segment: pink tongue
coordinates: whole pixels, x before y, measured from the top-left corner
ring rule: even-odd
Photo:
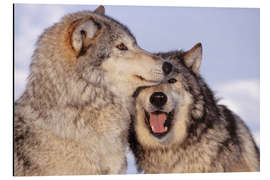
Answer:
[[[150,125],[152,129],[153,132],[156,133],[161,133],[166,132],[165,127],[164,129],[164,124],[166,120],[166,115],[165,113],[157,114],[150,113]]]

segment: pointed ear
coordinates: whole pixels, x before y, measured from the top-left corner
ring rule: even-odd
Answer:
[[[101,5],[97,8],[96,8],[94,12],[100,14],[105,14],[105,10],[104,6]]]
[[[75,52],[77,56],[77,57],[83,55],[91,45],[92,44],[94,43],[97,37],[100,33],[101,28],[101,24],[97,22],[92,18],[89,18],[85,19],[80,19],[73,22],[70,28],[71,30],[69,32],[70,37],[70,41],[72,48]]]
[[[190,67],[192,71],[196,74],[198,74],[202,58],[202,47],[201,43],[197,43],[193,48],[186,52],[185,53],[184,58],[184,62],[189,69]]]

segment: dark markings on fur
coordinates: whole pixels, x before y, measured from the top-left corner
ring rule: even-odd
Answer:
[[[155,54],[155,55],[160,56],[164,59],[173,61],[177,60],[178,63],[182,62],[184,58],[184,51],[180,51],[174,50],[176,51],[172,51],[168,53],[166,53],[160,52]]]
[[[131,39],[133,39],[135,43],[137,43],[136,40],[134,36],[131,32],[128,27],[119,22],[111,17],[107,16],[104,14],[100,14],[100,15],[105,17],[111,20],[116,24],[121,27],[119,27],[119,29],[123,29],[128,35],[129,36],[133,38]]]
[[[235,118],[231,111],[225,106],[224,105],[220,105],[221,108],[226,120],[227,126],[226,124],[226,129],[229,133],[229,137],[220,144],[224,145],[220,147],[218,153],[220,153],[225,150],[223,149],[225,148],[229,150],[230,150],[230,144],[239,146],[239,147],[241,147],[240,141],[238,137],[236,131],[237,133],[237,126],[235,120]],[[240,153],[241,152],[241,148],[240,148],[239,149]]]
[[[131,121],[129,129],[128,139],[129,145],[136,158],[135,158],[137,166],[138,164],[138,169],[137,169],[139,172],[142,171],[141,166],[140,168],[140,163],[139,163],[143,158],[142,156],[144,153],[143,149],[137,139],[136,134],[134,123],[134,117],[135,119],[134,115],[131,115]]]
[[[98,60],[96,63],[92,63],[92,65],[96,66],[100,66],[102,62],[106,59],[110,58],[110,53],[106,51],[108,51],[105,47],[101,47],[103,48],[100,48],[99,52],[101,52],[97,54]]]
[[[29,127],[26,127],[25,122],[21,116],[17,116],[16,124],[14,126],[14,145],[17,161],[17,163],[22,163],[24,174],[26,174],[28,170],[30,170],[29,168],[38,170],[38,166],[31,162],[30,157],[27,156],[24,151],[25,141],[29,141],[33,140],[34,138],[34,134],[30,132],[30,131]],[[35,141],[30,142],[34,145],[37,145],[37,142]],[[31,140],[30,139],[31,137]]]
[[[132,96],[134,98],[135,98],[139,95],[140,91],[148,87],[144,86],[140,86],[142,87],[138,87],[134,92]]]
[[[203,78],[198,75],[195,74],[189,69],[185,66],[184,65],[182,61],[180,61],[181,66],[180,71],[182,75],[182,78],[184,78],[183,82],[187,84],[183,85],[192,96],[193,98],[193,105],[190,110],[191,114],[190,115],[190,119],[188,127],[188,135],[186,145],[191,143],[192,144],[195,142],[188,142],[190,139],[195,140],[199,142],[203,134],[207,133],[209,129],[213,128],[214,121],[218,121],[216,117],[220,116],[216,103],[217,103],[212,92],[204,82]],[[198,109],[198,106],[201,106],[201,109]],[[190,138],[191,135],[194,138]],[[199,115],[196,114],[201,114]]]
[[[77,56],[78,59],[79,57],[85,55],[87,51],[91,46],[91,43],[90,45],[86,46],[87,47],[83,46]]]
[[[105,59],[106,59],[110,58],[111,54],[111,49],[106,49],[106,47],[103,47],[99,45],[94,44],[91,46],[89,46],[89,51],[90,53],[86,52],[86,55],[85,55],[87,58],[87,62],[84,63],[88,63],[86,66],[86,64],[83,66],[90,67],[97,67],[101,66],[101,65]],[[88,61],[88,59],[93,59],[92,61]],[[92,53],[90,52],[95,52],[95,54],[90,54]],[[89,58],[86,56],[91,56],[91,58]],[[82,59],[82,61],[86,61],[85,59]]]
[[[224,143],[222,144],[226,147],[230,146],[229,145],[229,143],[232,143],[234,145],[239,145],[239,149],[240,153],[242,151],[241,146],[241,141],[238,136],[236,132],[237,132],[237,125],[235,121],[235,116],[226,106],[222,105],[218,106],[221,108],[225,116],[226,122],[227,120],[227,124],[226,128],[229,133],[231,138],[229,139]],[[260,159],[260,152],[258,147],[255,142],[253,138],[251,138],[254,149],[257,155],[258,159]],[[242,125],[247,129],[250,129],[243,123]]]
[[[99,31],[102,27],[102,25],[93,19],[92,20],[97,27]]]

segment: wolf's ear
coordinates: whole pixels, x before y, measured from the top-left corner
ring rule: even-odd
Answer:
[[[185,53],[184,58],[184,63],[185,63],[187,67],[191,68],[194,73],[197,74],[198,74],[202,58],[202,47],[201,43],[197,43],[194,47]]]
[[[96,8],[94,12],[100,14],[105,14],[105,10],[104,6],[101,5],[97,8]]]
[[[95,40],[100,33],[101,28],[101,24],[97,22],[92,18],[89,18],[85,19],[80,19],[73,22],[70,28],[70,30],[69,32],[71,45],[77,56],[77,57],[83,55],[86,51],[95,41]]]

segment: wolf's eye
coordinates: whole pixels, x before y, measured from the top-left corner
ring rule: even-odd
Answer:
[[[173,78],[171,79],[170,80],[169,78],[168,83],[173,84],[177,82],[177,80]]]
[[[115,47],[122,51],[125,51],[129,49],[122,43],[120,44],[119,44]]]

